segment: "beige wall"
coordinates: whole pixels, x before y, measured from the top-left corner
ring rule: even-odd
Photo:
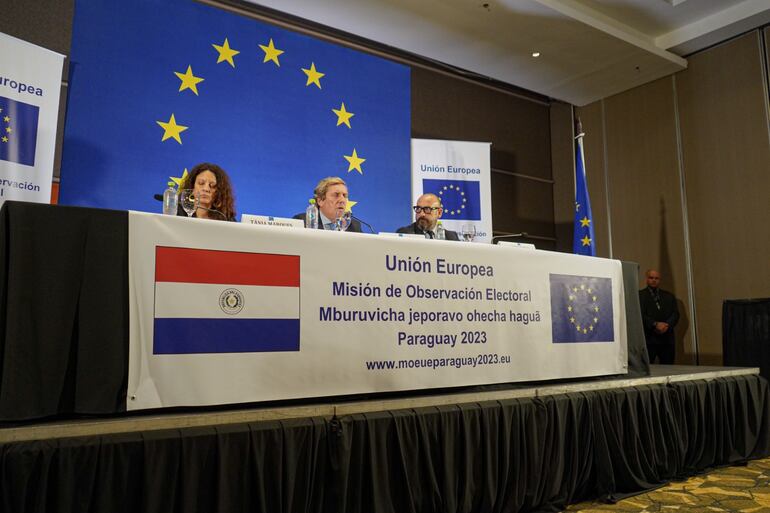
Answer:
[[[609,231],[613,257],[638,262],[642,269],[657,267],[664,276],[663,286],[679,297],[682,320],[678,329],[677,362],[694,363],[696,342],[700,364],[721,364],[721,304],[725,298],[770,297],[770,131],[761,32],[755,31],[687,58],[687,70],[575,110],[583,118],[587,167],[599,252],[606,255],[599,233]],[[609,208],[606,219],[599,216],[594,184],[606,183]]]

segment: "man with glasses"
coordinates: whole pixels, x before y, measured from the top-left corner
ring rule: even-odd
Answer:
[[[438,219],[442,216],[443,210],[440,200],[435,194],[423,194],[418,199],[413,209],[415,213],[415,222],[407,226],[402,227],[397,230],[397,233],[414,234],[421,234],[428,238],[435,239]],[[445,230],[445,240],[459,241],[458,233],[450,230]]]

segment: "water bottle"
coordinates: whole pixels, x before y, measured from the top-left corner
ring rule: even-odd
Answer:
[[[315,199],[309,199],[309,205],[306,210],[306,214],[305,223],[306,228],[317,229],[319,221],[318,212]]]
[[[170,186],[164,191],[163,198],[163,214],[166,215],[176,216],[178,207],[178,200],[177,191],[172,187],[174,186]]]
[[[442,221],[438,221],[437,226],[435,232],[435,238],[438,240],[446,240],[446,231],[443,226],[441,222]]]

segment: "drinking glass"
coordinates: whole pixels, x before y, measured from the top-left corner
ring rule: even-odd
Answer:
[[[466,223],[461,226],[460,232],[465,242],[472,242],[475,237],[476,233],[476,226],[471,223]]]
[[[193,189],[184,189],[180,191],[180,202],[182,207],[189,217],[194,213],[198,206],[198,202]]]
[[[341,215],[336,221],[336,231],[345,231],[351,223],[352,214],[349,210]]]

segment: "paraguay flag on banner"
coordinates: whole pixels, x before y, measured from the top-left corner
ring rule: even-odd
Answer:
[[[612,280],[607,278],[555,274],[550,274],[551,309],[553,342],[558,343],[593,342],[614,342],[612,294]]]
[[[295,255],[282,255],[168,247],[156,247],[153,354],[225,353],[248,352],[299,351],[300,342],[299,300],[300,296],[300,257]]]
[[[37,137],[39,107],[0,96],[0,160],[18,163],[23,165],[34,166]]]
[[[476,221],[481,219],[480,196],[480,185],[478,181],[449,180],[435,179],[423,179],[423,193],[432,193],[440,198],[444,210],[442,217],[447,220],[463,220]]]

